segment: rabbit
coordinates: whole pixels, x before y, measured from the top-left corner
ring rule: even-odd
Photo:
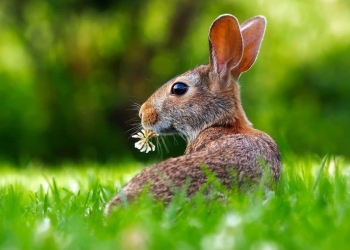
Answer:
[[[167,82],[148,98],[139,111],[142,127],[146,129],[152,130],[161,135],[179,134],[186,138],[187,146],[184,155],[176,158],[171,158],[144,169],[126,184],[119,193],[108,202],[105,208],[105,214],[109,215],[114,208],[126,201],[131,201],[138,197],[146,187],[156,200],[160,200],[166,203],[170,202],[174,194],[174,188],[181,188],[185,186],[188,197],[193,196],[207,181],[207,175],[203,171],[203,165],[226,187],[230,188],[238,181],[240,186],[248,179],[254,183],[258,183],[261,179],[264,171],[263,164],[267,166],[274,182],[278,183],[282,167],[280,154],[277,146],[273,139],[265,133],[253,128],[242,107],[238,82],[240,75],[251,67],[256,60],[265,31],[266,19],[262,16],[253,17],[240,25],[236,17],[225,13],[214,20],[209,30],[209,64],[199,66],[180,75]]]

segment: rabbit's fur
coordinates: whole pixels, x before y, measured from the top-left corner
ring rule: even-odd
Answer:
[[[256,183],[261,179],[263,172],[262,164],[267,164],[274,181],[279,181],[281,169],[280,155],[277,146],[271,137],[264,133],[253,128],[246,116],[241,104],[239,86],[237,82],[239,76],[250,68],[256,59],[264,35],[266,22],[265,18],[261,16],[254,17],[240,25],[234,16],[225,14],[218,17],[211,26],[209,32],[209,40],[210,60],[209,64],[197,67],[169,81],[154,93],[141,107],[139,114],[142,119],[142,127],[156,131],[159,134],[182,134],[187,140],[187,147],[184,155],[176,158],[171,158],[147,168],[133,178],[106,206],[105,213],[108,214],[124,200],[131,200],[139,196],[146,186],[156,199],[166,202],[170,201],[174,193],[174,188],[184,187],[188,181],[187,194],[190,196],[197,192],[207,180],[207,176],[203,171],[203,165],[218,178],[224,186],[229,187],[235,184],[242,185],[246,179]],[[187,92],[179,95],[171,91],[175,83],[185,83],[188,87]]]

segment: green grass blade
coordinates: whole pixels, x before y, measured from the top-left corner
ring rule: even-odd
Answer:
[[[329,155],[325,155],[324,158],[323,158],[320,166],[315,180],[313,185],[312,189],[314,192],[316,188],[318,183],[319,183],[321,176],[327,161],[329,160]]]

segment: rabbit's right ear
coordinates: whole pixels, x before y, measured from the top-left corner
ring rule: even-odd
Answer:
[[[212,24],[210,28],[209,35],[210,62],[210,65],[214,71],[219,75],[219,78],[224,81],[230,73],[230,71],[238,65],[241,60],[243,53],[243,41],[240,28],[238,21],[234,16],[226,14],[218,17]]]

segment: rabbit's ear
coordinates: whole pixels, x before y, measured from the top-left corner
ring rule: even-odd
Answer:
[[[237,80],[240,75],[250,69],[256,59],[259,52],[262,41],[265,33],[266,21],[265,17],[261,16],[257,16],[248,20],[241,25],[241,31],[243,38],[244,50],[242,59],[239,64],[236,68],[232,70],[232,73]]]
[[[225,14],[218,17],[212,24],[210,28],[209,35],[210,62],[211,67],[222,77],[227,77],[229,73],[233,68],[237,66],[241,59],[243,54],[243,41],[241,33],[239,24],[237,20],[234,16]]]

